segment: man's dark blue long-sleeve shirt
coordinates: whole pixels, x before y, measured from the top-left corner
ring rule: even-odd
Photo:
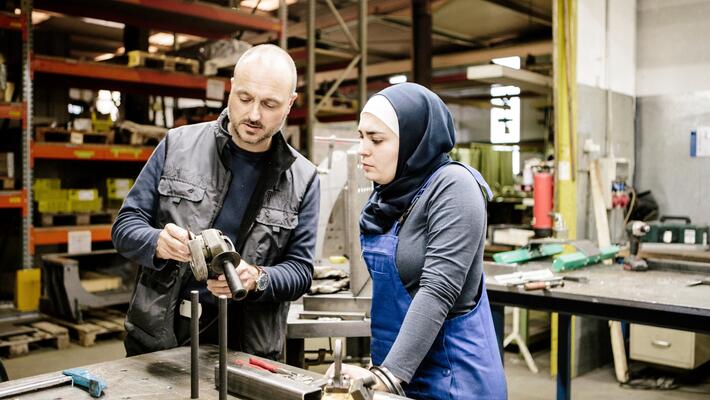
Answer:
[[[113,226],[112,235],[114,245],[121,254],[142,266],[159,269],[165,266],[166,262],[155,258],[158,236],[162,228],[158,228],[157,219],[159,199],[158,187],[165,160],[165,143],[161,141],[139,175],[133,187],[128,194]],[[269,277],[269,284],[266,291],[252,300],[256,301],[285,301],[294,300],[308,291],[311,281],[319,208],[319,180],[316,176],[305,194],[300,206],[298,224],[291,233],[283,258],[276,266],[263,266]],[[249,153],[230,142],[230,147],[232,179],[223,206],[214,222],[214,228],[219,229],[234,241],[246,209],[259,177],[259,173],[265,154]],[[201,297],[206,300],[212,296],[205,295],[206,288],[204,283],[195,283],[202,293]]]

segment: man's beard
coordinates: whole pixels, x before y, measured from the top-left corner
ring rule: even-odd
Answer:
[[[232,127],[239,139],[246,143],[253,145],[257,145],[269,139],[275,135],[280,129],[283,123],[276,128],[271,131],[264,130],[264,126],[260,123],[255,123],[251,121],[247,120],[243,120],[237,124],[232,124]],[[246,124],[251,126],[255,128],[262,129],[263,133],[259,135],[252,135],[242,134],[239,129],[241,124]]]

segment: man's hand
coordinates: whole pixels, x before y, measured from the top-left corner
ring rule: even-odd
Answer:
[[[160,233],[158,239],[156,249],[156,257],[162,259],[170,259],[185,262],[187,262],[191,260],[190,252],[188,246],[188,231],[169,222]]]
[[[242,260],[236,269],[239,277],[245,289],[250,292],[256,289],[256,279],[260,271],[256,267],[249,264]],[[224,275],[220,274],[217,279],[208,279],[207,284],[208,290],[215,296],[225,295],[231,297],[232,295]]]

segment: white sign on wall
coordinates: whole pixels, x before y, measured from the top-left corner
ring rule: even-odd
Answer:
[[[704,127],[698,127],[696,132],[695,155],[697,157],[710,157],[710,126],[706,126]]]

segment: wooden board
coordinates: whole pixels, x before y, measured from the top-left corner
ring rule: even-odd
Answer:
[[[5,190],[11,190],[15,188],[15,178],[5,177],[0,177],[0,189]]]
[[[92,271],[82,272],[81,285],[85,291],[92,293],[122,288],[122,277],[98,273]]]
[[[603,194],[599,164],[597,160],[591,162],[589,169],[590,175],[590,182],[593,204],[594,215],[597,234],[598,247],[601,249],[611,246],[610,235],[605,203],[603,198]],[[611,260],[604,260],[604,264],[608,265],[612,264]]]

